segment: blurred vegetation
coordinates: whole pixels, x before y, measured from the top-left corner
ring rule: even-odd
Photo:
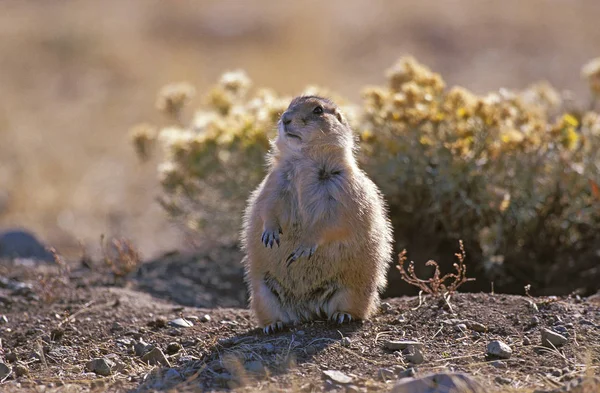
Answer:
[[[387,71],[386,85],[365,87],[361,106],[352,105],[322,88],[310,87],[303,92],[330,96],[342,107],[360,141],[359,159],[363,167],[384,192],[390,207],[397,243],[410,249],[416,238],[424,239],[431,257],[439,257],[445,244],[455,244],[462,238],[472,257],[470,263],[482,274],[503,284],[515,282],[546,286],[563,279],[570,266],[580,273],[600,246],[600,116],[593,110],[594,102],[587,108],[578,108],[573,100],[543,82],[521,91],[502,90],[481,96],[461,87],[447,88],[442,77],[410,57],[405,57]],[[184,120],[183,109],[196,91],[184,82],[167,86],[160,93],[156,105],[172,122],[157,132],[152,125],[140,125],[131,132],[139,157],[146,159],[158,145],[162,159],[158,172],[164,192],[160,202],[168,213],[204,236],[225,241],[236,240],[246,199],[265,174],[264,157],[269,148],[269,139],[275,136],[276,121],[291,99],[268,89],[251,89],[250,78],[242,71],[226,72],[204,98],[205,105],[188,120]],[[585,66],[582,73],[589,83],[594,98],[600,95],[600,60],[595,60]]]

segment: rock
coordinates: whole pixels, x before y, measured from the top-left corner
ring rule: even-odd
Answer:
[[[541,330],[541,341],[543,346],[550,348],[555,348],[559,347],[563,345],[567,342],[567,338],[551,330],[545,328]]]
[[[147,327],[148,326],[155,329],[161,329],[166,327],[167,325],[167,320],[163,317],[157,317],[157,318],[147,323]]]
[[[567,336],[569,335],[568,329],[564,326],[562,325],[558,325],[560,326],[554,326],[553,329],[556,332],[562,335]]]
[[[102,376],[106,376],[110,375],[115,364],[114,362],[108,359],[104,358],[96,358],[86,363],[86,368],[90,371]]]
[[[124,329],[122,325],[122,324],[118,323],[120,322],[115,321],[112,325],[110,330],[111,332],[115,332],[120,331]]]
[[[11,373],[11,369],[5,364],[0,362],[0,382],[7,378]]]
[[[507,359],[511,357],[512,353],[512,349],[508,345],[503,342],[499,340],[495,340],[488,343],[487,348],[487,355],[494,358]]]
[[[470,322],[466,324],[469,329],[479,333],[484,333],[487,331],[487,327],[484,325],[480,323],[476,322]]]
[[[61,340],[64,335],[64,330],[57,328],[56,329],[52,329],[50,336],[51,340],[53,341],[57,341]]]
[[[189,315],[184,318],[186,319],[192,322],[197,322],[201,319],[197,316],[193,315]]]
[[[463,332],[463,333],[467,331],[467,325],[463,323],[461,324],[459,324],[455,325],[455,330],[459,332]]]
[[[353,379],[353,378],[339,371],[335,370],[327,370],[323,371],[323,376],[328,379],[335,383],[343,385],[346,385],[352,383]]]
[[[164,378],[172,381],[175,380],[181,380],[182,378],[181,374],[175,369],[171,368],[170,368],[165,372],[164,377]]]
[[[458,373],[440,373],[438,374],[432,374],[419,378],[407,378],[400,381],[392,388],[391,393],[433,393],[450,392],[473,393],[482,393],[486,392],[482,384],[466,374]]]
[[[305,350],[306,354],[310,356],[311,356],[317,353],[318,350],[317,349],[315,346],[310,345],[305,348]]]
[[[134,351],[137,356],[143,356],[147,353],[154,349],[154,346],[147,343],[140,339],[140,341],[134,341],[133,347]]]
[[[50,262],[54,261],[52,254],[47,251],[45,247],[33,234],[23,230],[11,230],[0,234],[0,258],[7,258],[14,259],[19,258]]]
[[[345,347],[349,347],[351,344],[351,339],[348,337],[343,337],[341,341],[341,345]]]
[[[6,359],[7,361],[12,363],[17,361],[18,359],[16,353],[12,352],[10,352],[6,354]]]
[[[257,374],[264,374],[265,372],[265,368],[262,362],[258,360],[253,361],[246,362],[244,368],[250,373]]]
[[[501,361],[497,360],[498,361],[492,361],[491,364],[493,367],[502,369],[506,369],[508,366],[506,362]]]
[[[158,348],[154,347],[152,350],[147,353],[142,357],[142,361],[151,365],[155,365],[158,364],[162,365],[166,367],[172,367],[162,351]]]
[[[181,328],[188,328],[193,326],[193,323],[183,318],[178,318],[169,322],[169,325],[174,327]]]
[[[392,308],[391,304],[387,302],[383,302],[382,304],[381,302],[381,308],[382,312],[387,314],[388,313],[392,310]]]
[[[167,354],[172,355],[178,353],[182,348],[182,347],[179,343],[175,342],[172,342],[168,344],[166,350]]]
[[[531,339],[529,337],[525,336],[524,335],[522,342],[524,346],[532,345],[531,344]]]
[[[406,368],[408,369],[403,369],[403,367],[399,366],[396,370],[398,378],[399,379],[415,377],[417,372],[416,368],[412,367]]]
[[[264,350],[268,353],[272,353],[275,352],[275,347],[274,345],[270,343],[267,343],[263,345]]]
[[[396,375],[396,374],[393,370],[385,368],[380,368],[378,371],[378,375],[380,379],[384,381],[391,380],[395,379]]]
[[[537,316],[533,316],[530,321],[529,325],[533,327],[538,326],[540,322],[540,318]]]
[[[17,378],[18,377],[25,376],[29,375],[29,371],[27,367],[26,366],[21,364],[18,364],[12,368]]]
[[[347,387],[346,385],[345,393],[360,393],[361,391],[357,386],[353,385],[348,385]]]
[[[409,362],[413,364],[420,364],[424,362],[424,358],[423,354],[418,346],[409,346],[402,352],[404,356],[405,359]]]
[[[204,315],[200,318],[200,320],[201,322],[206,323],[211,321],[211,319],[210,315],[206,314]]]
[[[0,325],[3,324],[7,324],[8,322],[8,318],[4,315],[0,315]]]
[[[495,381],[499,384],[503,385],[507,385],[511,384],[512,380],[508,378],[500,376],[496,376],[495,379]]]
[[[424,345],[423,344],[417,341],[405,340],[386,340],[382,343],[386,349],[393,350],[403,350],[409,347],[410,346],[414,346],[421,347]]]

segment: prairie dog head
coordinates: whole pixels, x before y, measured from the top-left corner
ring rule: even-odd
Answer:
[[[352,149],[353,143],[353,137],[351,129],[337,106],[330,100],[316,96],[300,96],[293,99],[287,109],[282,115],[278,124],[278,135],[276,143],[280,150],[298,152],[304,150],[314,148],[332,149],[333,148]]]

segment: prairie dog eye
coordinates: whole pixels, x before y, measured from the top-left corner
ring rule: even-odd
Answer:
[[[319,105],[320,106],[318,106],[313,109],[313,113],[316,114],[322,114],[323,112],[323,107]]]

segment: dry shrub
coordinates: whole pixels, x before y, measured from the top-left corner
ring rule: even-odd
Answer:
[[[447,88],[444,78],[408,56],[387,71],[387,84],[364,88],[362,107],[348,105],[344,100],[322,89],[310,88],[303,92],[323,94],[340,103],[361,143],[358,157],[362,166],[383,191],[389,203],[397,242],[414,250],[415,239],[430,239],[428,253],[439,261],[450,254],[438,244],[454,244],[461,236],[473,256],[475,271],[494,279],[499,288],[514,281],[519,291],[526,282],[536,287],[564,281],[565,274],[578,275],[600,244],[600,116],[591,109],[577,109],[572,102],[546,83],[540,83],[521,91],[500,90],[486,95],[477,95],[462,87]],[[156,133],[135,131],[132,138],[144,158],[148,145],[157,141],[164,149],[158,173],[164,190],[161,203],[169,214],[206,236],[223,241],[236,240],[246,199],[265,174],[264,156],[270,147],[269,139],[275,136],[276,121],[292,97],[282,97],[268,89],[252,90],[249,78],[240,70],[225,75],[206,95],[205,104],[186,124],[180,111],[188,100],[190,88],[180,84],[161,92],[160,107],[173,122]],[[599,94],[597,61],[585,66],[583,73],[595,97]]]
[[[425,265],[434,267],[434,273],[432,277],[426,280],[418,278],[415,272],[414,261],[409,262],[408,271],[403,268],[407,258],[405,249],[399,255],[399,263],[397,267],[400,272],[402,279],[409,284],[415,286],[425,293],[436,296],[441,295],[446,296],[455,293],[461,285],[469,281],[474,281],[474,278],[467,278],[466,273],[467,268],[464,262],[466,254],[462,240],[460,243],[460,252],[455,254],[459,262],[453,265],[457,273],[448,273],[441,277],[441,275],[438,263],[433,260],[426,261]],[[445,282],[451,280],[448,285]]]
[[[58,268],[57,272],[43,274],[38,277],[36,285],[36,293],[44,303],[51,304],[58,300],[59,298],[64,297],[64,291],[69,287],[70,281],[70,275],[71,271],[69,266],[66,261],[62,258],[54,248],[49,248],[48,250],[52,255],[55,262]]]
[[[107,246],[104,235],[102,235],[100,239],[104,262],[115,279],[115,280],[119,280],[131,273],[137,270],[142,261],[139,253],[132,243],[127,239],[119,239],[113,238]]]

